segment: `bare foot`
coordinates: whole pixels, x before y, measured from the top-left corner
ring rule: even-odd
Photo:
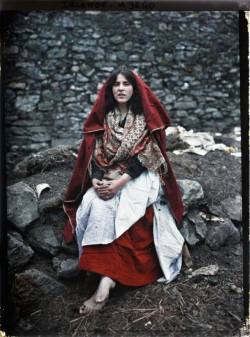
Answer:
[[[107,301],[104,301],[100,303],[97,303],[95,299],[96,299],[96,292],[87,300],[86,300],[80,308],[79,311],[80,314],[83,315],[93,314],[102,309],[104,305],[105,305]]]
[[[103,308],[107,301],[108,301],[110,290],[115,287],[115,282],[110,278],[106,276],[105,276],[101,278],[99,285],[95,293],[87,300],[84,303],[80,308],[79,311],[80,314],[91,314],[95,313]]]
[[[106,276],[105,276],[101,278],[96,294],[96,299],[95,299],[97,303],[102,303],[102,302],[107,300],[108,299],[110,290],[115,287],[115,282],[110,278]]]

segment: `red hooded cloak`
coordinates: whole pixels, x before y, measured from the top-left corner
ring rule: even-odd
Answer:
[[[105,92],[107,85],[107,80],[100,90],[98,96],[89,116],[84,123],[83,131],[84,137],[81,143],[76,162],[65,197],[63,208],[68,217],[64,229],[64,240],[68,243],[73,240],[76,223],[75,217],[77,208],[81,201],[83,195],[91,185],[91,181],[88,172],[88,166],[92,157],[95,144],[95,139],[97,134],[104,131],[103,125],[105,114],[104,110],[105,106]],[[133,72],[141,98],[143,111],[147,127],[150,132],[154,137],[168,165],[168,170],[167,174],[163,176],[163,189],[166,197],[169,201],[172,213],[176,220],[178,225],[181,221],[183,216],[184,208],[182,201],[181,193],[177,183],[166,152],[166,137],[165,130],[170,124],[170,120],[166,111],[158,99],[154,94],[146,83],[134,72]]]

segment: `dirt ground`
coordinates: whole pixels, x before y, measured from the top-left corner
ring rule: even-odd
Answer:
[[[190,248],[194,264],[193,269],[217,263],[220,269],[216,276],[200,276],[190,278],[183,269],[177,279],[169,284],[157,283],[142,287],[130,288],[118,286],[113,290],[110,300],[102,311],[93,317],[81,317],[78,313],[78,308],[87,297],[92,294],[98,282],[98,276],[83,273],[74,279],[62,281],[67,288],[66,296],[56,297],[47,303],[46,310],[35,311],[18,321],[17,316],[13,314],[13,328],[10,335],[23,336],[74,336],[99,337],[104,336],[137,337],[141,336],[174,337],[233,337],[240,336],[243,314],[243,294],[232,289],[232,285],[242,289],[243,282],[242,261],[242,245],[226,246],[217,251],[213,251],[203,244]],[[217,203],[229,196],[234,196],[240,193],[240,162],[231,156],[220,153],[210,153],[204,157],[186,154],[181,158],[171,154],[171,159],[178,179],[189,178],[194,178],[201,183],[205,191],[206,203]],[[52,186],[51,190],[44,192],[41,199],[45,199],[60,194],[67,184],[72,168],[72,163],[66,165],[58,166],[47,172],[37,173],[29,177],[22,179],[33,187],[39,183],[46,182]],[[49,274],[54,275],[51,258],[35,255],[29,264]],[[57,215],[49,220],[60,237],[65,217],[60,209]],[[9,174],[9,184],[20,180]]]
[[[191,250],[195,269],[211,264],[218,263],[220,272],[215,276],[202,276],[190,278],[183,271],[174,282],[168,284],[156,283],[144,287],[128,288],[119,286],[113,291],[109,302],[102,312],[93,317],[81,317],[78,313],[78,308],[86,298],[93,293],[99,279],[94,275],[85,275],[84,273],[75,279],[63,283],[69,288],[66,296],[57,298],[47,304],[47,310],[35,312],[31,314],[25,324],[29,323],[32,330],[24,332],[20,324],[13,330],[13,334],[19,336],[101,336],[136,336],[203,337],[227,337],[240,336],[239,332],[243,315],[243,300],[242,295],[232,291],[230,286],[235,285],[240,288],[242,287],[242,246],[224,247],[220,250],[212,253],[204,244]],[[41,268],[42,264],[47,265],[45,270],[48,274],[50,262],[42,259],[37,259],[36,263]]]

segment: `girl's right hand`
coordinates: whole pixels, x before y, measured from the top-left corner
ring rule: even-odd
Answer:
[[[98,178],[93,178],[92,180],[92,184],[95,190],[98,192],[98,188],[102,186],[103,184],[103,182],[102,181],[97,179]]]
[[[110,182],[105,181],[101,181],[95,178],[92,179],[92,184],[96,192],[101,199],[106,200],[110,199],[115,195],[109,191],[107,191],[107,186],[109,186]]]

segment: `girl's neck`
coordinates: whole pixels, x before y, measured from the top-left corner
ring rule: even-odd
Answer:
[[[118,107],[119,110],[122,115],[126,115],[128,111],[128,109],[127,104],[119,104]]]

